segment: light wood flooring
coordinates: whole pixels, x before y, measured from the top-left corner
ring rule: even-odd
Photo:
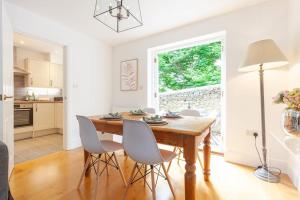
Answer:
[[[11,189],[15,200],[86,200],[93,199],[95,182],[95,175],[93,172],[90,178],[86,178],[81,186],[80,190],[75,189],[83,167],[83,152],[81,148],[76,150],[59,152],[54,154],[31,161],[16,165],[10,180]],[[212,174],[210,182],[204,182],[202,174],[199,165],[197,165],[197,199],[202,200],[300,200],[300,193],[294,188],[286,175],[283,174],[281,183],[277,184],[266,183],[257,179],[253,176],[253,169],[248,167],[233,164],[224,162],[223,157],[219,156],[212,156]],[[105,172],[100,178],[98,200],[115,200],[122,199],[124,191],[124,187],[118,172],[114,169],[110,169],[108,177]],[[170,170],[170,175],[176,194],[178,200],[184,199],[184,162],[180,162],[179,165],[174,161]],[[141,181],[134,184],[129,190],[126,199],[135,200],[140,200],[151,199],[151,191]],[[157,200],[168,200],[173,198],[166,181],[160,178],[157,187]],[[120,151],[118,158],[127,180],[134,163],[128,158],[126,160]]]

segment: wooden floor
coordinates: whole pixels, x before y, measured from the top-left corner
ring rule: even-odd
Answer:
[[[91,178],[86,178],[79,191],[75,189],[82,169],[83,153],[81,149],[76,150],[60,152],[31,161],[16,165],[10,181],[11,189],[15,200],[84,200],[93,199],[95,178],[93,172]],[[253,176],[253,169],[224,162],[223,157],[217,156],[212,156],[212,174],[210,183],[204,182],[199,166],[197,166],[198,171],[197,176],[197,199],[206,200],[300,200],[300,193],[292,186],[287,176],[282,176],[282,182],[279,184],[273,184],[264,182],[257,179]],[[108,177],[104,172],[100,179],[98,199],[105,200],[115,200],[122,199],[124,188],[118,172],[110,168]],[[173,162],[170,172],[170,175],[178,200],[184,199],[184,186],[183,184],[184,164],[182,161],[178,166],[177,162]],[[129,191],[126,199],[137,200],[151,199],[151,192],[146,186],[145,188],[142,180],[132,186]],[[162,200],[173,199],[166,180],[159,179],[157,187],[157,199]],[[118,158],[127,180],[134,163],[129,159],[126,160],[120,152]]]

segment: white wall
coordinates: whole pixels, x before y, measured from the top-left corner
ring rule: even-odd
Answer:
[[[79,135],[77,121],[75,116],[76,114],[87,115],[92,115],[106,113],[111,110],[111,47],[102,42],[67,28],[50,20],[34,14],[12,4],[6,3],[6,8],[8,12],[14,31],[27,35],[50,41],[66,47],[66,55],[65,84],[65,88],[67,99],[65,102],[65,113],[68,113],[65,123],[67,134],[65,146],[69,149],[77,147],[81,145]]]
[[[290,4],[289,9],[289,38],[290,52],[289,57],[292,63],[292,65],[290,69],[290,81],[289,79],[290,88],[300,87],[300,77],[299,79],[300,71],[300,19],[300,11],[299,13],[300,5],[300,1],[298,0],[289,0]]]
[[[260,130],[260,112],[259,89],[258,73],[241,73],[236,70],[242,62],[248,44],[257,40],[268,38],[274,39],[278,44],[285,54],[288,50],[288,26],[287,19],[288,5],[285,0],[274,0],[263,4],[233,12],[226,15],[220,16],[155,35],[136,41],[122,45],[113,48],[113,106],[126,107],[147,106],[147,66],[147,49],[153,47],[191,38],[222,31],[226,31],[226,109],[227,111],[225,117],[226,121],[225,158],[230,161],[257,166],[258,162],[258,158],[254,148],[254,143],[253,138],[245,135],[247,129],[256,130]],[[265,76],[266,104],[266,117],[268,134],[282,134],[280,128],[280,114],[283,106],[273,105],[271,97],[281,90],[287,88],[287,70],[271,70],[266,72]],[[119,87],[120,83],[119,75],[120,61],[134,58],[139,58],[139,90],[134,92],[121,92]],[[275,165],[283,168],[285,167],[284,154],[280,145],[269,136],[268,144],[272,160]]]
[[[290,90],[291,89],[296,88],[300,88],[300,32],[300,11],[299,13],[300,5],[300,1],[298,0],[289,0],[289,17],[288,15],[289,23],[289,46],[290,50],[289,59],[291,63],[289,74],[289,81],[288,81]],[[288,157],[287,155],[288,161],[288,174],[290,177],[292,181],[299,191],[300,191],[300,175],[299,170],[300,162],[299,155],[294,155],[293,153],[289,153]]]

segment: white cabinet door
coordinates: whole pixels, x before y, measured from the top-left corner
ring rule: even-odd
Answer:
[[[63,66],[59,64],[57,64],[51,63],[50,66],[50,86],[54,88],[61,88],[62,90],[63,86]]]
[[[54,103],[35,103],[34,106],[34,120],[33,124],[34,128],[34,131],[44,130],[48,129],[55,128],[55,112]]]
[[[55,103],[55,128],[63,129],[63,103]]]
[[[26,59],[26,68],[29,73],[28,78],[26,82],[26,85],[29,87],[49,87],[50,85],[50,81],[49,77],[50,73],[50,63],[46,61],[37,60],[33,59]]]

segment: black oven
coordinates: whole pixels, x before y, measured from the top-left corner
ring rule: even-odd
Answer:
[[[14,125],[15,129],[16,127],[33,126],[33,105],[31,104],[15,104],[14,107]]]

